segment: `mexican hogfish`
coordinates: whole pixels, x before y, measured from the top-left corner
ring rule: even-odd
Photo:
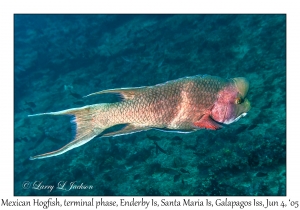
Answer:
[[[148,86],[132,88],[109,89],[87,95],[88,96],[107,93],[119,93],[124,100],[114,103],[103,103],[97,104],[55,112],[37,114],[28,116],[51,115],[73,115],[71,122],[76,125],[76,134],[74,140],[60,149],[55,151],[31,157],[30,160],[46,158],[60,155],[72,149],[83,145],[102,133],[106,129],[119,124],[125,124],[126,126],[119,130],[101,135],[105,137],[121,135],[148,130],[153,128],[172,131],[191,132],[201,128],[215,130],[219,129],[225,125],[236,121],[245,115],[250,109],[250,103],[246,97],[250,85],[246,79],[241,77],[229,79],[224,79],[214,76],[199,76],[187,77],[152,86]]]

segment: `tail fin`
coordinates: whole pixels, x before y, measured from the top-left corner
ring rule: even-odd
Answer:
[[[72,149],[80,146],[88,142],[101,133],[104,129],[98,128],[97,129],[93,123],[93,117],[95,105],[90,105],[92,106],[83,106],[85,107],[71,109],[55,112],[44,113],[32,115],[27,115],[30,117],[34,116],[49,115],[73,115],[71,122],[74,126],[74,131],[76,132],[75,139],[68,144],[61,148],[55,151],[43,154],[30,157],[30,160],[47,158],[55,156],[60,155]]]

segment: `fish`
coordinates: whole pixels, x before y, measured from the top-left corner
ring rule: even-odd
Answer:
[[[182,138],[178,136],[173,137],[171,140],[176,141],[182,141]]]
[[[85,104],[84,101],[76,101],[74,102],[73,103],[73,104],[78,105],[84,105]]]
[[[247,129],[248,125],[242,125],[236,130],[236,134],[238,134],[242,132]]]
[[[153,135],[147,135],[147,138],[154,141],[158,141],[162,139],[158,137]]]
[[[32,108],[35,108],[36,106],[37,105],[33,102],[27,102],[26,100],[25,104],[26,104]]]
[[[70,91],[70,94],[74,97],[78,99],[81,99],[82,97],[80,94]]]
[[[249,83],[247,79],[243,77],[239,77],[228,79],[224,79],[216,76],[204,75],[197,75],[182,78],[151,86],[110,89],[92,93],[84,97],[108,93],[119,94],[123,100],[113,103],[102,103],[89,105],[77,108],[73,108],[60,111],[28,115],[30,117],[48,115],[68,115],[72,116],[71,121],[75,136],[72,141],[61,148],[51,152],[30,157],[29,160],[41,159],[61,155],[68,151],[83,145],[97,136],[106,137],[111,137],[155,129],[166,131],[172,131],[184,133],[193,132],[200,129],[218,130],[238,120],[246,115],[251,107],[247,94],[249,87]],[[109,132],[101,135],[102,132],[111,127],[120,124],[126,125],[119,130]]]
[[[178,181],[181,175],[182,174],[176,174],[178,175],[174,175],[173,181],[176,182]]]
[[[191,174],[190,173],[190,172],[182,168],[181,167],[180,172],[185,173]]]
[[[255,128],[256,126],[257,128],[257,124],[254,124],[250,125],[247,129],[247,130],[251,130]]]
[[[154,141],[154,143],[156,146],[156,154],[158,154],[158,150],[165,154],[167,154],[167,152],[158,145],[157,142]]]

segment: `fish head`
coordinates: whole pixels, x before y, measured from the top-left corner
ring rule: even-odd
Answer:
[[[245,116],[251,108],[250,101],[246,98],[249,88],[249,83],[246,78],[240,77],[235,78],[229,80],[231,81],[219,91],[217,100],[214,104],[211,111],[211,117],[216,121],[223,124],[229,124],[234,122]]]

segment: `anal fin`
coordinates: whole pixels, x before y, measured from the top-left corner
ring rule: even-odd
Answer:
[[[205,114],[201,119],[193,123],[196,127],[201,128],[209,129],[212,130],[216,130],[222,128],[223,126],[215,121],[207,114]]]
[[[149,130],[149,128],[145,127],[138,127],[132,124],[128,124],[128,125],[123,128],[123,129],[116,131],[104,134],[104,135],[101,136],[104,137],[109,137],[113,136],[126,135],[132,133],[143,131]]]
[[[185,130],[179,130],[173,129],[163,128],[159,128],[153,127],[153,129],[154,129],[165,132],[181,133],[190,133],[196,130],[197,129]]]

